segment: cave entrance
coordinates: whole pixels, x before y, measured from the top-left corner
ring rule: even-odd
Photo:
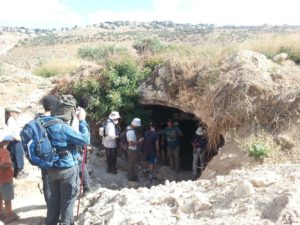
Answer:
[[[174,121],[179,123],[179,128],[183,133],[183,137],[179,139],[181,144],[180,147],[180,162],[182,170],[192,170],[193,153],[193,149],[191,143],[192,138],[199,124],[203,122],[193,114],[191,113],[187,113],[176,108],[158,105],[147,105],[143,107],[150,111],[150,120],[156,123],[159,127],[161,129],[165,128],[167,125],[166,123],[169,118],[172,118]]]

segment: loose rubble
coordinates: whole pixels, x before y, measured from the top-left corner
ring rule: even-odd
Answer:
[[[268,225],[275,224],[300,224],[300,192],[299,188],[300,182],[300,165],[267,165],[250,170],[240,170],[232,171],[228,176],[218,176],[211,180],[184,181],[179,183],[166,181],[164,185],[153,186],[149,189],[145,188],[132,189],[126,188],[117,191],[104,188],[100,188],[96,191],[86,197],[83,203],[85,208],[80,217],[79,224],[89,225],[96,224],[107,224],[111,225],[120,224],[137,224],[141,225],[152,224],[165,224],[169,225],[174,224],[186,225],[199,224],[211,225],[220,224],[224,225],[231,224],[259,225],[264,224]]]

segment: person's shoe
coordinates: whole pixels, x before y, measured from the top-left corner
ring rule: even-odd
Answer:
[[[138,177],[135,177],[127,179],[130,181],[137,182],[139,181]]]
[[[113,174],[117,174],[118,172],[118,171],[115,167],[112,171]]]
[[[0,220],[2,220],[2,221],[6,218],[6,214],[3,210],[0,214]]]
[[[93,190],[89,187],[84,187],[83,189],[83,193],[84,195],[91,192]]]
[[[106,172],[109,173],[114,173],[112,171],[114,170],[111,169],[107,169]]]
[[[18,172],[15,176],[16,179],[23,179],[29,176],[28,175],[27,173],[26,173],[22,170]]]
[[[7,215],[5,219],[3,221],[4,224],[8,224],[20,218],[19,217],[16,213],[13,212],[11,215]]]

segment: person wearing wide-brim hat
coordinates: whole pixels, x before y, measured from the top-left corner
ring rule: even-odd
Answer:
[[[118,111],[112,111],[109,116],[109,117],[106,122],[106,126],[104,127],[103,144],[105,148],[106,152],[107,168],[107,172],[110,173],[117,173],[116,161],[117,159],[117,140],[119,137],[119,131],[117,127],[118,122],[119,124],[119,120],[121,117]]]
[[[199,126],[196,131],[195,134],[192,139],[193,153],[193,173],[194,179],[197,179],[198,175],[198,168],[200,168],[200,174],[203,172],[204,168],[205,149],[207,145],[208,141],[204,130],[201,126]],[[200,166],[198,166],[198,162],[200,161]]]
[[[9,143],[8,148],[10,152],[12,158],[14,170],[14,177],[17,178],[21,178],[25,176],[26,175],[23,170],[24,168],[24,153],[23,146],[22,146],[20,134],[21,128],[18,122],[19,115],[21,111],[18,107],[14,106],[10,106],[6,108],[5,109],[5,121],[7,132],[11,134],[13,138],[13,140]]]
[[[128,168],[128,179],[131,181],[138,181],[138,177],[135,172],[135,166],[137,162],[138,156],[138,146],[142,145],[143,139],[142,137],[140,140],[137,140],[136,129],[140,127],[141,127],[141,119],[139,118],[134,118],[131,123],[131,125],[126,128],[126,137],[128,144],[128,149],[127,153],[129,165]]]

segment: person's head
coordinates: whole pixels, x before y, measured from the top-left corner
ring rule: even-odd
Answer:
[[[75,98],[71,95],[63,95],[58,97],[58,102],[53,108],[51,112],[51,115],[59,118],[66,122],[67,122],[71,121],[75,113],[76,106],[76,102]]]
[[[109,116],[109,120],[110,119],[115,123],[113,124],[118,124],[120,118],[121,118],[119,114],[120,113],[116,111],[112,111]]]
[[[155,130],[156,128],[156,124],[153,122],[151,122],[150,121],[149,126],[151,130]]]
[[[173,120],[174,119],[168,119],[167,124],[169,128],[172,128],[174,123]]]
[[[131,123],[131,127],[135,129],[139,127],[141,127],[141,119],[137,118],[134,118]]]
[[[200,126],[199,126],[196,131],[196,134],[200,136],[204,134],[203,128]]]
[[[86,109],[88,107],[89,101],[89,97],[88,96],[85,96],[81,97],[81,98],[79,102],[79,107],[84,108],[82,109]]]
[[[53,95],[46,95],[48,96],[44,96],[41,100],[41,103],[43,107],[45,112],[51,112],[56,105],[57,105],[59,100],[58,97],[57,97]]]
[[[16,119],[18,118],[21,111],[18,107],[14,106],[10,106],[10,107],[5,108],[5,123],[7,124],[9,117],[14,117],[12,118]]]

